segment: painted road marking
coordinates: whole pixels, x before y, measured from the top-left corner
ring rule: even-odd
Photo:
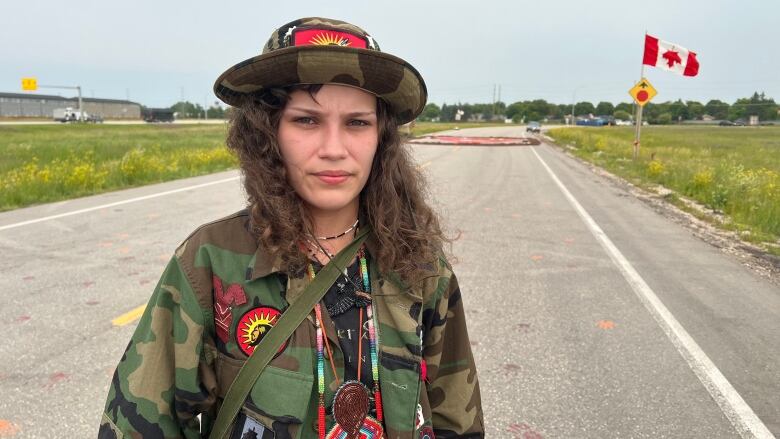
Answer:
[[[145,310],[146,305],[144,304],[112,320],[112,324],[115,326],[124,326],[132,322],[141,317]]]
[[[6,225],[0,227],[0,231],[51,220],[107,208],[168,195],[209,186],[237,180],[241,178],[239,176],[229,178],[167,191],[157,193],[125,200],[64,213],[25,221]]]
[[[581,205],[567,189],[532,146],[531,149],[556,184],[583,220],[591,232],[607,253],[638,297],[682,356],[738,432],[742,438],[775,439],[772,434],[704,352],[660,300],[629,262]]]

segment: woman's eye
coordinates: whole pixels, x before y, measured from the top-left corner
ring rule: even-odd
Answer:
[[[367,121],[361,120],[356,120],[354,119],[349,121],[349,125],[356,126],[366,126],[370,125]]]
[[[294,122],[306,125],[314,124],[316,122],[310,117],[299,117],[295,119],[294,118]]]

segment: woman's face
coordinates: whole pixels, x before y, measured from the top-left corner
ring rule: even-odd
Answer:
[[[314,95],[316,102],[307,91],[297,90],[292,92],[279,122],[278,139],[289,182],[297,193],[314,213],[334,213],[346,208],[356,210],[359,194],[368,179],[378,142],[378,128],[376,110],[376,96],[353,87],[334,85],[325,85]]]

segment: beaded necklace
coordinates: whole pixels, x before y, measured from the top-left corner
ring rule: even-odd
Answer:
[[[381,395],[379,384],[377,347],[372,305],[370,301],[366,306],[368,325],[371,366],[373,382],[373,392],[377,418],[375,419],[368,414],[370,407],[369,389],[360,382],[360,367],[358,363],[358,381],[346,381],[340,386],[335,395],[332,407],[336,424],[326,435],[325,408],[325,377],[324,348],[327,342],[323,330],[321,306],[318,302],[315,306],[315,319],[317,343],[318,407],[318,438],[323,439],[336,438],[340,439],[360,437],[370,439],[383,437],[383,430],[381,425],[383,418]],[[364,248],[360,248],[358,255],[360,261],[359,265],[365,291],[370,293],[370,284]],[[315,275],[313,265],[308,264],[309,278],[314,279]],[[358,346],[362,347],[362,322],[358,339]],[[328,346],[328,352],[333,366],[331,353]],[[338,379],[334,366],[334,378]],[[362,296],[367,293],[357,292]],[[360,361],[360,353],[357,360]]]
[[[357,220],[346,230],[345,231],[333,236],[316,237],[316,239],[321,240],[331,240],[339,238],[345,235],[354,229],[357,225],[359,221],[359,219],[355,219]]]

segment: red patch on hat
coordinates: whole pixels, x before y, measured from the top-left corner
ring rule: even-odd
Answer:
[[[346,32],[327,29],[302,29],[293,31],[293,46],[322,45],[326,46],[331,45],[366,49],[368,45],[365,39],[353,34]]]
[[[246,355],[251,356],[255,348],[272,327],[276,325],[281,315],[280,311],[271,307],[257,307],[245,313],[241,318],[238,323],[236,331],[236,341],[240,348]],[[277,355],[283,351],[287,344],[286,340],[279,349]]]

